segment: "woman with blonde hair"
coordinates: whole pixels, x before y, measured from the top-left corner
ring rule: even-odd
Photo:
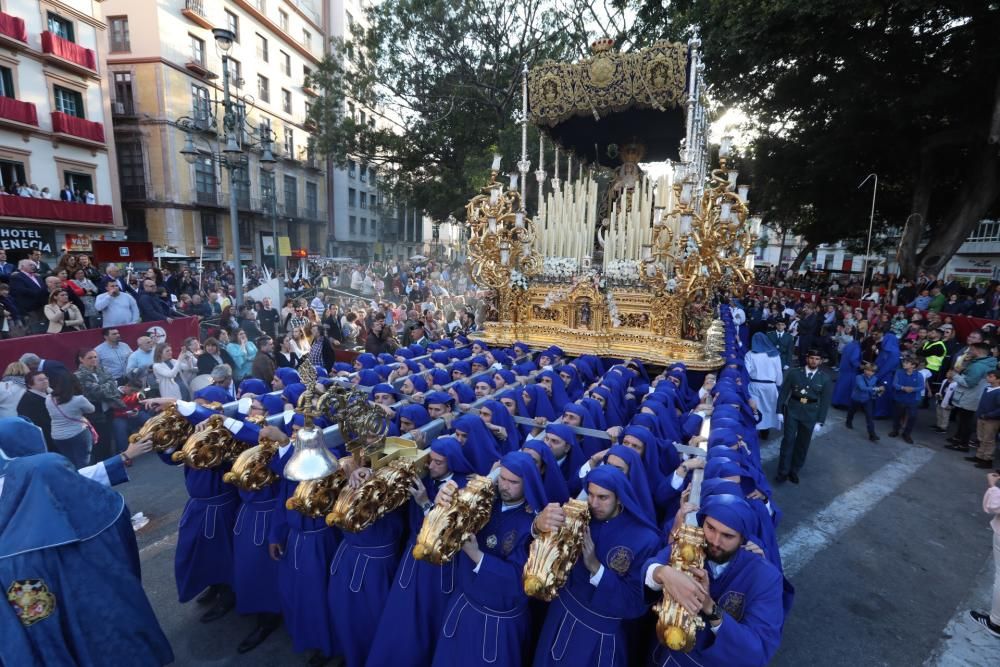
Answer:
[[[79,309],[71,303],[68,291],[62,288],[54,290],[50,295],[49,302],[44,308],[44,313],[49,322],[47,333],[59,333],[65,331],[75,331],[83,329],[85,324],[83,317]]]
[[[289,337],[289,347],[291,351],[300,358],[306,358],[310,351],[311,346],[305,335],[302,327],[294,327]]]
[[[152,369],[157,381],[160,397],[166,398],[183,399],[183,393],[177,379],[182,369],[182,365],[173,359],[172,346],[165,342],[157,345],[154,352]]]
[[[23,362],[18,361],[9,363],[0,382],[0,417],[12,417],[17,416],[17,407],[26,390],[25,376],[31,371]]]

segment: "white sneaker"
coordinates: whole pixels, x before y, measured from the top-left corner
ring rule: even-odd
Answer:
[[[972,610],[969,613],[972,619],[977,623],[984,627],[989,633],[995,637],[1000,638],[1000,627],[992,622],[989,615],[984,613]]]

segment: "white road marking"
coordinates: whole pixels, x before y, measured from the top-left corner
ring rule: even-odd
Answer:
[[[959,606],[949,622],[942,632],[943,638],[924,663],[924,667],[967,667],[971,665],[1000,665],[1000,641],[971,619],[968,612],[972,609],[988,612],[991,602],[991,593],[994,568],[993,559],[990,555],[975,578],[973,591]],[[991,537],[989,528],[985,528],[983,538],[984,544],[988,544]]]
[[[169,535],[143,547],[139,552],[140,560],[144,561],[167,549],[175,547],[177,542],[177,533],[175,532]]]
[[[849,529],[884,498],[892,493],[932,458],[936,452],[923,448],[905,449],[895,460],[880,468],[864,480],[836,497],[810,520],[799,525],[780,542],[780,549],[785,576],[792,579],[819,552],[838,536]]]

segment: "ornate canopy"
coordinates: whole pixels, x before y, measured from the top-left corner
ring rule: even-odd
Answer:
[[[680,140],[685,136],[685,110],[687,83],[688,47],[683,43],[658,42],[646,49],[625,54],[612,51],[612,41],[605,39],[594,43],[592,57],[575,63],[545,61],[528,73],[529,117],[532,123],[545,130],[554,141],[584,161],[614,167],[621,163],[620,148],[629,143],[642,143],[646,149],[646,159],[653,161],[677,159]]]

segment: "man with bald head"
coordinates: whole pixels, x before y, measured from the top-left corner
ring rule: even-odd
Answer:
[[[49,293],[44,282],[37,274],[37,266],[31,259],[22,259],[18,264],[18,271],[10,277],[10,287],[11,295],[17,308],[28,324],[30,332],[35,333],[33,325],[37,325],[46,321],[43,310],[48,301]]]

